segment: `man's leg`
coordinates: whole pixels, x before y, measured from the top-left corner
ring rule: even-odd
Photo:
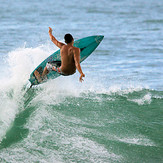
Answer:
[[[35,69],[34,74],[40,84],[41,80],[42,82],[41,77],[40,73],[36,70]]]
[[[47,66],[46,66],[43,71],[42,75],[40,75],[40,73],[36,70],[35,70],[34,74],[37,79],[39,83],[41,83],[45,76],[46,75],[50,72],[49,71],[47,68]]]
[[[42,71],[40,75],[39,71],[35,70],[34,74],[40,84],[42,81],[43,79],[44,81],[44,78],[49,72],[50,71],[52,70],[57,72],[59,73],[60,73],[60,71],[58,72],[57,70],[57,66],[58,68],[61,64],[61,61],[55,61],[51,63],[47,62],[49,63],[47,63],[45,69],[44,67],[43,73]]]
[[[46,66],[43,71],[42,76],[43,80],[44,78],[49,72],[48,68],[46,67],[48,66]]]

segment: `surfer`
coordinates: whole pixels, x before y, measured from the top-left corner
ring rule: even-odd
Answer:
[[[83,77],[85,77],[85,75],[82,71],[82,69],[80,63],[80,49],[76,47],[73,46],[74,42],[74,40],[71,34],[67,34],[64,36],[65,42],[66,44],[63,43],[58,41],[52,34],[52,29],[53,28],[49,27],[49,35],[51,40],[56,46],[60,48],[61,62],[60,61],[56,62],[48,62],[42,73],[42,75],[36,70],[34,73],[38,81],[41,82],[50,71],[55,71],[60,74],[66,76],[74,74],[76,72],[76,68],[79,71],[80,75],[79,79],[81,83],[83,81]]]

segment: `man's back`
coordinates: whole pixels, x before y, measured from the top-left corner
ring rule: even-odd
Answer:
[[[80,49],[76,47],[73,46],[74,42],[74,40],[71,34],[66,34],[64,37],[66,45],[63,43],[58,41],[52,34],[52,28],[49,27],[49,34],[50,38],[54,44],[60,48],[61,49],[60,54],[61,52],[61,67],[60,67],[62,74],[66,75],[70,75],[75,73],[77,68],[80,74],[80,78],[78,79],[82,82],[83,81],[83,77],[85,77],[85,75],[82,71],[80,64]],[[55,67],[53,70],[56,71]]]
[[[69,75],[74,74],[76,72],[76,68],[75,64],[74,55],[75,47],[73,46],[65,45],[63,46],[62,47],[60,52],[61,54],[61,59],[62,63],[61,66],[61,70],[64,74]]]

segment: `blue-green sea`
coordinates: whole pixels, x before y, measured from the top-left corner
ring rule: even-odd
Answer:
[[[5,163],[100,163],[163,163],[163,0],[89,0],[85,1],[71,0],[53,0],[49,1],[43,0],[0,0],[0,7],[0,118],[0,162]],[[30,84],[28,80],[31,72],[46,58],[58,49],[50,40],[48,33],[48,26],[53,27],[53,35],[60,41],[64,41],[64,34],[71,33],[76,40],[85,37],[93,35],[104,35],[104,39],[98,47],[81,65],[85,75],[84,83],[79,82],[79,73],[67,77],[61,76],[56,79],[34,87],[28,91]]]

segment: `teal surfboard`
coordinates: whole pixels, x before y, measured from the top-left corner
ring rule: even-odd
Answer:
[[[102,40],[104,36],[100,35],[95,35],[97,36],[91,36],[87,37],[77,40],[74,42],[74,46],[80,48],[80,62],[84,61],[91,53],[95,50]],[[37,70],[41,75],[47,63],[48,62],[57,61],[61,61],[60,50],[59,50],[55,52],[46,59],[31,73],[29,81],[31,82],[31,85],[35,85],[40,84],[37,80],[34,74],[35,70]],[[52,71],[48,74],[47,75],[47,79],[54,79],[61,75],[54,71]]]

